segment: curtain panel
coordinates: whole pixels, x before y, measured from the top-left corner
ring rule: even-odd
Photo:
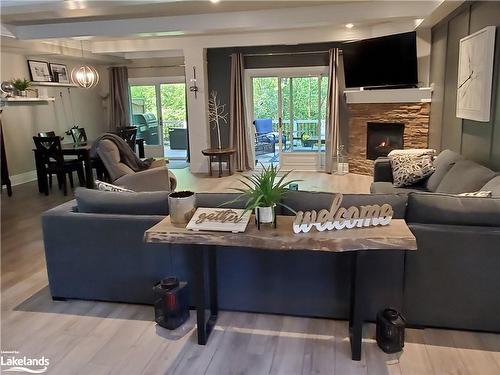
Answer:
[[[329,50],[329,81],[327,101],[328,104],[327,109],[326,134],[325,172],[332,173],[333,161],[334,156],[338,153],[340,142],[339,130],[340,128],[340,115],[339,98],[340,100],[338,75],[339,71],[339,48],[334,48]]]
[[[230,97],[230,138],[232,145],[236,150],[234,157],[235,161],[233,164],[237,171],[243,171],[253,169],[254,158],[250,132],[246,123],[246,116],[244,82],[244,74],[243,55],[240,53],[231,54],[231,74]]]
[[[110,102],[110,107],[109,130],[113,132],[116,128],[130,125],[130,101],[128,77],[128,67],[111,67],[109,70]]]

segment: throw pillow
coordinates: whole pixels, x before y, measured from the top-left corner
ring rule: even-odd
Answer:
[[[458,194],[458,196],[477,197],[490,197],[492,196],[492,192],[490,191],[476,191],[478,192],[464,193]]]
[[[432,192],[435,192],[440,184],[444,177],[453,166],[456,162],[462,159],[461,155],[453,151],[446,149],[441,152],[435,159],[434,162],[435,172],[430,176],[425,185],[426,189]],[[487,188],[483,190],[488,190]]]
[[[490,188],[483,188],[483,186],[495,176],[495,172],[484,166],[469,160],[458,160],[446,174],[438,186],[436,192],[440,193],[457,194],[465,192],[471,192],[483,190],[492,191]]]
[[[396,149],[389,152],[388,157],[390,157],[396,155],[430,155],[434,156],[436,152],[436,150],[432,149]]]
[[[432,155],[428,154],[397,154],[390,157],[393,176],[393,183],[394,187],[403,187],[412,185],[428,176],[434,172],[434,168],[432,160]]]
[[[95,180],[95,186],[97,190],[103,191],[122,192],[135,192],[132,190],[128,189],[115,185],[104,182],[103,181]]]

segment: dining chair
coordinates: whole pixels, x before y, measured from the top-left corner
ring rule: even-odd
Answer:
[[[83,163],[79,159],[65,160],[63,155],[60,136],[46,137],[34,136],[33,140],[35,144],[37,153],[37,168],[41,168],[42,172],[45,177],[49,176],[48,180],[44,182],[44,191],[47,196],[49,192],[49,186],[52,187],[51,178],[54,173],[58,178],[59,184],[63,189],[64,195],[67,195],[67,190],[66,175],[68,175],[70,186],[74,188],[73,177],[73,172],[77,171],[80,186],[85,186],[85,181]]]
[[[136,142],[137,132],[137,127],[133,126],[127,126],[125,127],[120,127],[116,129],[116,134],[126,141],[126,142],[131,148],[135,153]]]
[[[88,141],[86,133],[84,128],[82,128],[74,127],[70,129],[72,138],[73,138],[74,143],[81,145],[85,145]]]

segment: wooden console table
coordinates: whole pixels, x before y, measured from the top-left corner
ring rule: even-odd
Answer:
[[[172,224],[169,216],[145,232],[145,241],[151,243],[193,244],[193,251],[197,251],[194,273],[196,278],[194,287],[196,298],[198,344],[205,345],[217,319],[218,308],[216,264],[216,250],[218,246],[245,247],[273,251],[288,251],[299,250],[328,252],[334,254],[352,251],[354,257],[352,273],[351,297],[349,325],[352,359],[361,360],[362,327],[364,320],[361,311],[364,282],[370,282],[363,279],[361,272],[355,272],[360,268],[364,258],[362,254],[371,253],[378,250],[395,251],[417,250],[416,240],[403,219],[392,220],[390,225],[346,230],[318,232],[313,229],[308,233],[294,234],[292,228],[293,216],[277,216],[277,229],[265,224],[258,230],[251,217],[245,233],[214,232],[206,231],[191,231],[182,226]],[[205,283],[208,279],[210,317],[206,318],[206,294]]]
[[[209,166],[210,176],[212,176],[212,162],[215,160],[219,165],[219,173],[218,177],[222,177],[222,159],[225,158],[227,159],[228,167],[229,174],[231,174],[231,159],[232,155],[237,151],[233,148],[224,148],[220,149],[216,148],[210,148],[202,150],[202,155],[208,156],[209,160]]]

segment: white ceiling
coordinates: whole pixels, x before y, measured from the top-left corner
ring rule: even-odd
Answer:
[[[277,44],[294,42],[301,43],[353,39],[413,30],[422,19],[427,20],[427,28],[460,5],[463,1],[426,0],[422,1],[224,1],[214,4],[209,1],[164,0],[144,1],[38,0],[1,0],[2,35],[12,34],[12,38],[26,44],[30,41],[37,40],[37,44],[45,44],[78,50],[82,39],[86,40],[84,47],[96,55],[128,58],[177,56],[186,44],[194,43],[210,47],[239,45]],[[345,28],[345,23],[354,23],[354,29]]]

